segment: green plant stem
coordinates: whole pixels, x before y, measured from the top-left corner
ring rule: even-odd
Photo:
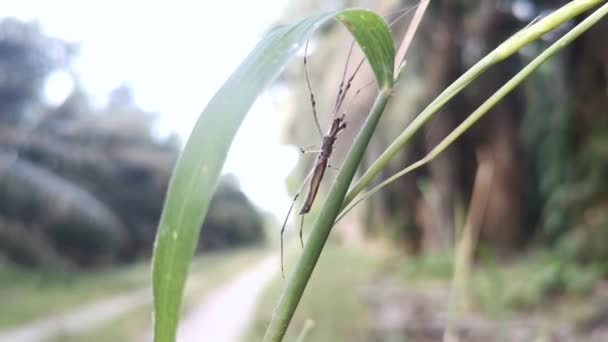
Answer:
[[[336,220],[339,220],[349,211],[360,202],[365,199],[374,194],[400,177],[424,165],[432,160],[443,151],[492,108],[498,102],[515,88],[543,63],[569,44],[596,23],[608,13],[608,4],[605,4],[572,29],[533,60],[505,84],[470,115],[423,158],[397,173],[381,183],[368,192],[361,196],[355,201],[348,204]]]
[[[341,204],[359,164],[392,92],[392,88],[386,86],[379,93],[367,119],[359,133],[348,155],[321,211],[315,221],[309,237],[296,266],[289,276],[287,285],[282,293],[263,340],[269,342],[281,341],[291,320],[326,242],[337,215],[341,208]]]
[[[573,18],[594,6],[600,4],[603,0],[575,0],[552,13],[535,24],[516,33],[483,58],[456,80],[438,96],[417,116],[357,181],[347,195],[343,203],[343,208],[350,204],[360,192],[364,190],[376,176],[413,136],[439,109],[466,86],[482,74],[485,70],[507,58],[523,47],[536,40],[546,33],[554,29],[563,23]]]

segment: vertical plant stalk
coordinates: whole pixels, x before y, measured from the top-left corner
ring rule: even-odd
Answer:
[[[483,58],[456,80],[431,102],[405,129],[371,166],[355,184],[349,192],[344,201],[343,208],[354,200],[356,196],[368,186],[375,177],[428,120],[453,97],[490,67],[502,61],[515,53],[524,46],[538,39],[543,35],[576,16],[603,2],[602,0],[575,0],[562,7],[536,23],[516,33]]]
[[[450,289],[446,322],[446,327],[443,338],[443,342],[457,341],[457,335],[454,329],[454,322],[460,312],[468,312],[470,309],[470,302],[469,283],[473,261],[474,253],[477,245],[479,233],[484,220],[492,189],[495,163],[493,156],[489,156],[484,150],[480,150],[478,154],[478,166],[466,221],[463,227],[461,235],[454,252],[454,264],[451,288]]]
[[[264,337],[264,341],[281,341],[284,336],[318,260],[340,210],[349,187],[385,108],[392,95],[394,84],[405,68],[405,62],[404,57],[428,5],[428,0],[423,0],[423,4],[418,9],[397,54],[398,59],[395,59],[394,50],[390,56],[391,64],[389,65],[390,71],[384,75],[390,75],[390,79],[385,79],[382,74],[376,73],[376,79],[379,85],[380,89],[368,116],[359,133],[329,193],[327,200],[315,221],[306,245],[296,266],[290,275],[286,287],[282,293]],[[371,56],[378,54],[363,48],[369,61]],[[348,26],[348,21],[343,21]]]
[[[397,179],[414,170],[419,168],[433,160],[489,111],[495,105],[514,89],[542,64],[569,44],[601,19],[608,14],[608,4],[605,4],[599,8],[534,59],[483,103],[423,158],[390,177],[353,201],[354,198],[363,188],[351,190],[345,199],[343,204],[344,208],[336,220],[340,220],[343,217],[355,206],[359,203],[377,192]],[[381,156],[374,164],[376,167],[385,165],[393,152],[388,153],[391,148],[399,148],[396,140]],[[403,132],[408,134],[408,140],[419,127],[410,129],[416,121],[416,120]],[[465,73],[459,80],[469,73],[475,66]],[[458,80],[443,92],[446,93]],[[431,103],[427,109],[431,107],[437,100]],[[361,179],[358,184],[366,183]],[[367,171],[372,171],[373,166]],[[385,159],[381,163],[380,159]]]
[[[301,332],[299,336],[297,337],[296,342],[305,342],[315,325],[314,321],[310,319],[307,319]]]
[[[358,135],[331,189],[322,209],[316,219],[302,254],[288,279],[287,285],[280,297],[269,326],[266,331],[263,341],[274,342],[282,340],[314,269],[336,218],[347,190],[367,147],[392,92],[392,87],[384,87],[379,93],[368,117]]]
[[[405,61],[405,56],[409,48],[428,6],[430,0],[421,0],[414,15],[405,35],[404,36],[400,45],[399,49],[396,54],[394,68],[397,73]]]

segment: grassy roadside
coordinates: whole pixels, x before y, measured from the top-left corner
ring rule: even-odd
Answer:
[[[520,257],[503,260],[499,257],[488,254],[480,256],[475,265],[469,281],[468,293],[475,311],[492,316],[499,316],[505,314],[516,314],[520,311],[528,312],[553,303],[553,299],[558,297],[564,301],[575,301],[588,295],[597,281],[601,278],[601,272],[595,265],[580,265],[540,249]],[[423,255],[415,258],[404,256],[399,257],[391,262],[396,272],[390,272],[391,281],[402,286],[423,287],[434,285],[445,289],[449,288],[453,270],[452,259],[452,251],[445,251],[441,253]]]
[[[309,341],[351,341],[355,339],[366,331],[366,324],[369,320],[367,316],[365,301],[365,285],[372,280],[378,269],[382,269],[383,257],[367,254],[362,251],[338,245],[330,241],[324,250],[323,255],[314,273],[288,331],[284,341],[294,341],[304,326],[307,319],[313,319],[315,324],[307,339]],[[263,293],[254,315],[254,320],[248,330],[246,341],[261,341],[281,290],[285,281],[278,275]],[[297,250],[293,249],[286,267],[287,273],[293,266],[293,261],[300,251],[299,247]]]
[[[104,271],[91,273],[51,274],[43,274],[14,269],[0,263],[0,291],[3,306],[0,312],[0,329],[4,329],[68,311],[76,307],[118,294],[126,293],[149,286],[150,266],[148,262],[142,262],[137,264],[119,267]],[[203,275],[207,269],[213,270],[209,276],[209,281],[214,278],[216,273],[220,275],[225,271],[223,266],[235,264],[239,260],[245,260],[249,257],[262,254],[262,250],[250,249],[223,252],[209,253],[194,260],[192,267],[193,273]],[[232,266],[226,269],[233,269]]]
[[[148,282],[149,274],[149,264],[144,262],[131,265],[118,267],[94,273],[79,272],[69,273],[44,273],[19,269],[0,263],[0,290],[3,308],[0,314],[0,329],[27,323],[37,319],[61,313],[73,307],[105,297],[143,287]]]
[[[447,309],[447,299],[452,275],[452,251],[446,251],[414,257],[397,253],[382,256],[376,255],[333,243],[328,243],[287,332],[285,341],[294,341],[304,327],[308,318],[315,322],[305,341],[366,341],[370,336],[370,327],[377,318],[372,317],[370,302],[385,290],[395,290],[399,293],[411,294],[414,301],[424,301],[420,294],[432,294],[431,300],[441,298],[436,309],[440,311]],[[540,251],[509,260],[489,255],[482,256],[476,265],[470,280],[469,295],[471,299],[471,317],[484,317],[486,323],[508,324],[512,319],[520,322],[534,318],[532,325],[549,329],[559,322],[572,326],[588,316],[594,300],[592,286],[598,279],[598,272],[592,267],[561,263],[554,255]],[[249,328],[246,341],[257,341],[261,340],[285,281],[278,276],[263,294],[257,307],[254,321]],[[290,270],[300,249],[291,248],[291,254],[286,269]]]
[[[183,311],[187,311],[191,305],[220,283],[265,255],[266,250],[260,249],[247,249],[235,251],[217,253],[197,258],[194,262],[186,288]],[[52,342],[78,342],[82,341],[93,342],[99,342],[114,341],[118,342],[141,341],[147,332],[151,331],[152,303],[150,303],[119,316],[112,320],[102,324],[93,329],[80,334],[55,336]]]

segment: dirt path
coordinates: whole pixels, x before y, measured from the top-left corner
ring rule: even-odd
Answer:
[[[205,295],[204,299],[184,319],[181,323],[178,337],[178,342],[203,341],[213,341],[224,342],[237,341],[244,332],[255,307],[256,300],[260,293],[278,271],[279,261],[277,256],[269,256],[230,279],[213,291]],[[133,310],[152,301],[151,288],[146,288],[95,302],[69,312],[0,332],[0,342],[46,342],[59,335],[74,335],[93,328],[120,315]],[[144,340],[151,341],[153,336],[149,332]]]
[[[278,256],[274,255],[265,258],[244,272],[238,275],[207,295],[184,319],[180,324],[177,342],[184,342],[215,341],[220,342],[233,342],[240,341],[247,328],[253,314],[259,295],[277,273],[279,266]]]

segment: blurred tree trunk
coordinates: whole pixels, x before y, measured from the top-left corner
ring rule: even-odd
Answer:
[[[519,132],[525,109],[522,91],[516,90],[499,102],[488,115],[471,133],[476,145],[480,145],[488,150],[494,161],[494,171],[492,189],[484,220],[481,238],[495,246],[507,249],[515,247],[531,236],[532,230],[526,229],[525,212],[527,195],[524,186],[526,165]],[[465,53],[477,46],[481,47],[480,52],[486,54],[521,28],[521,24],[513,15],[509,8],[502,11],[500,1],[483,1],[469,18],[479,18],[470,24],[469,37],[469,46],[465,47]],[[490,96],[522,67],[519,56],[515,55],[485,73],[466,94],[470,105],[469,113]],[[483,56],[479,55],[473,59],[478,60]]]
[[[574,121],[574,138],[573,145],[575,154],[582,153],[581,149],[593,143],[600,133],[605,134],[608,127],[608,94],[606,90],[608,83],[608,46],[606,38],[608,34],[608,21],[603,20],[574,42],[571,57],[571,79],[574,87],[573,91],[575,96]],[[599,153],[596,157],[601,158],[603,162],[608,161],[608,155]]]
[[[474,171],[476,167],[475,152],[480,147],[486,149],[494,157],[495,172],[490,203],[488,203],[481,237],[484,241],[507,248],[517,246],[528,234],[524,234],[525,221],[524,161],[519,133],[524,108],[521,93],[514,92],[493,109],[484,120],[430,164],[427,171],[430,182],[422,188],[422,195],[417,201],[416,220],[422,234],[422,245],[425,250],[447,247],[453,244],[455,229],[455,207],[461,199],[468,201],[472,190]],[[502,10],[499,1],[484,1],[468,6],[460,2],[439,1],[431,3],[423,31],[420,36],[422,58],[421,63],[423,79],[426,91],[424,106],[459,76],[489,51],[519,29],[521,25],[513,16],[510,10]],[[478,106],[511,77],[521,66],[520,59],[516,56],[491,69],[462,94],[449,102],[426,126],[423,139],[424,150],[428,152]]]
[[[588,262],[600,261],[605,264],[608,257],[608,182],[606,178],[608,170],[608,45],[605,40],[608,35],[608,21],[604,19],[575,41],[570,52],[569,80],[574,98],[574,109],[571,123],[572,137],[570,145],[570,159],[568,184],[560,199],[558,209],[567,214],[569,231],[567,235],[569,242],[575,242],[574,257],[581,261]]]
[[[426,104],[440,93],[461,72],[461,64],[458,44],[462,36],[462,6],[456,2],[442,1],[431,6],[427,23],[432,23],[426,27],[428,39],[424,39],[428,44],[422,52],[425,57],[422,67],[426,76],[424,81],[427,89]],[[423,236],[423,249],[445,248],[452,244],[454,235],[454,207],[455,195],[459,189],[458,150],[452,147],[433,161],[429,167],[431,182],[430,186],[425,189],[423,196],[426,200],[420,203],[418,216]],[[425,150],[429,150],[439,142],[456,126],[456,115],[459,111],[459,104],[451,101],[436,117],[427,127],[426,132]]]

